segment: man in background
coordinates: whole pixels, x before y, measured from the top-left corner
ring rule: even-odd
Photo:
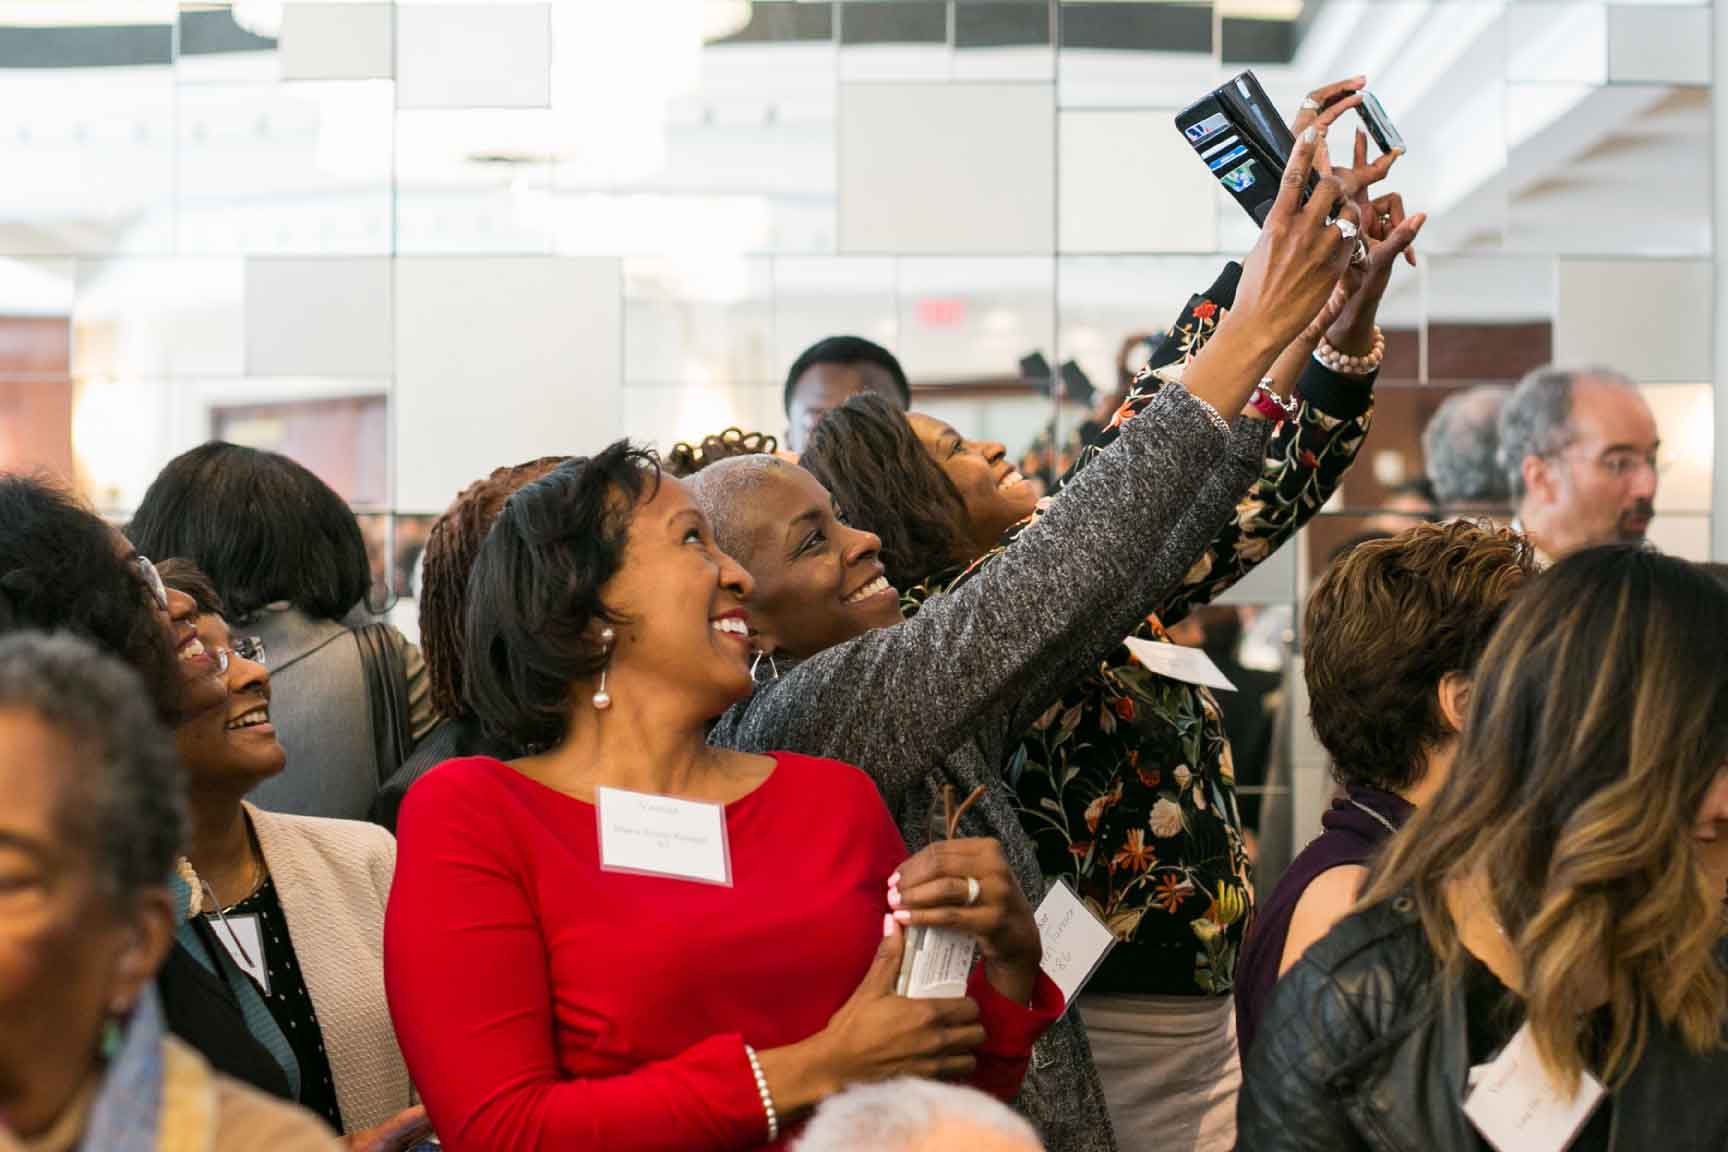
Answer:
[[[1425,473],[1437,505],[1448,514],[1480,512],[1501,513],[1509,503],[1506,476],[1498,462],[1499,418],[1512,388],[1504,385],[1480,385],[1448,396],[1430,419],[1421,436]]]
[[[827,413],[855,395],[874,391],[904,411],[911,406],[908,380],[898,360],[884,347],[857,336],[837,336],[824,339],[804,350],[789,370],[782,400],[788,422],[784,447],[794,453],[802,453],[809,434]]]
[[[1515,526],[1529,536],[1543,564],[1550,564],[1574,552],[1603,544],[1643,542],[1653,517],[1658,480],[1657,454],[1660,443],[1654,415],[1634,384],[1621,374],[1600,368],[1569,372],[1545,367],[1524,378],[1507,398],[1499,419],[1499,460],[1517,516]]]

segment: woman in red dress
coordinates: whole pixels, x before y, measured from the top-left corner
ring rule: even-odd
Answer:
[[[1063,1009],[1060,993],[1039,970],[1040,948],[1030,909],[994,840],[941,841],[911,858],[871,779],[853,766],[785,753],[760,756],[707,746],[706,725],[749,692],[748,575],[718,549],[683,485],[622,441],[590,459],[573,460],[513,495],[488,537],[470,581],[468,694],[484,723],[529,755],[509,763],[481,756],[447,762],[418,782],[400,810],[398,863],[386,925],[386,984],[402,1050],[444,1144],[453,1149],[725,1150],[782,1147],[810,1108],[847,1085],[904,1074],[962,1079],[1011,1100],[1035,1038]],[[911,1001],[894,993],[907,924],[945,924],[977,937],[980,957],[962,998]],[[643,803],[694,823],[651,828],[615,818],[610,803]],[[667,837],[657,852],[639,853],[631,828]]]

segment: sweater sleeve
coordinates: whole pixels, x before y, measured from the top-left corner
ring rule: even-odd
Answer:
[[[1299,409],[1294,419],[1278,422],[1252,484],[1231,517],[1206,548],[1183,581],[1157,609],[1162,623],[1169,627],[1195,608],[1213,601],[1291,539],[1327,503],[1358,456],[1372,422],[1373,378],[1354,380],[1311,360],[1298,385]]]
[[[866,634],[807,659],[724,717],[710,739],[751,752],[788,748],[856,763],[871,773],[890,808],[896,811],[910,786],[968,736],[986,715],[1024,694],[1041,669],[1074,650],[1120,640],[1125,605],[1130,623],[1148,588],[1165,592],[1177,583],[1228,515],[1238,492],[1207,515],[1188,515],[1226,446],[1226,438],[1184,388],[1166,388],[1120,429],[1120,435],[1008,548],[952,594],[938,597],[906,623]]]
[[[986,1033],[985,1043],[976,1051],[977,1066],[970,1082],[971,1086],[1011,1104],[1018,1096],[1034,1043],[1064,1012],[1066,1005],[1061,991],[1041,969],[1030,1005],[1020,1005],[1002,996],[984,975],[984,965],[979,962],[970,975],[967,995],[980,1005],[980,1022]]]
[[[574,1152],[585,1149],[631,1152],[750,1149],[765,1142],[765,1119],[740,1035],[715,1035],[670,1058],[606,1079],[562,1079],[554,1052],[552,1004],[544,941],[505,820],[445,775],[423,779],[402,806],[397,867],[386,922],[386,991],[403,1053],[439,1136],[452,1152]]]

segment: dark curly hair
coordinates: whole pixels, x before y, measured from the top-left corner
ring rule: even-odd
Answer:
[[[729,427],[718,434],[705,436],[696,444],[681,441],[676,443],[662,462],[667,473],[681,479],[693,476],[715,462],[740,456],[772,454],[778,449],[778,439],[771,435],[753,432],[747,433],[736,427]]]
[[[969,523],[962,495],[929,455],[903,413],[877,394],[860,394],[828,413],[812,433],[799,462],[824,484],[853,525],[877,534],[882,540],[881,557],[889,581],[898,589],[910,589],[953,565],[965,554]]]
[[[126,533],[145,555],[188,559],[208,574],[237,620],[243,621],[270,603],[287,602],[315,619],[340,620],[365,599],[370,583],[370,567],[358,520],[340,496],[309,470],[284,455],[214,440],[175,457],[151,483]]]
[[[1337,781],[1395,791],[1420,781],[1427,752],[1454,734],[1439,708],[1437,689],[1447,673],[1471,674],[1513,596],[1537,575],[1534,554],[1522,535],[1461,520],[1441,524],[1422,524],[1394,536],[1362,542],[1338,557],[1312,590],[1305,616],[1304,668],[1315,734],[1331,756]]]
[[[637,506],[659,489],[660,467],[655,455],[620,439],[592,458],[573,458],[515,492],[507,500],[484,541],[471,574],[466,619],[466,700],[489,734],[522,749],[545,749],[561,741],[567,729],[570,684],[597,676],[607,659],[593,626],[625,622],[601,600],[601,591],[621,567],[630,522]]]
[[[439,714],[452,720],[473,715],[464,697],[465,655],[464,633],[470,576],[483,543],[506,500],[524,485],[538,479],[570,459],[566,456],[548,456],[518,465],[500,468],[467,487],[430,527],[423,553],[422,587],[419,602],[420,646],[427,670],[432,703]]]
[[[158,716],[171,723],[177,717],[181,681],[167,635],[137,568],[120,554],[116,532],[68,492],[43,479],[0,473],[0,634],[26,629],[76,634],[131,667],[145,683]]]

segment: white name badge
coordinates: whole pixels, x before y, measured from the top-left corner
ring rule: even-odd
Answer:
[[[1142,664],[1155,673],[1183,682],[1231,692],[1238,690],[1203,650],[1168,643],[1156,642],[1131,637],[1124,640],[1131,652]]]
[[[1528,1026],[1523,1026],[1494,1061],[1470,1069],[1471,1086],[1464,1107],[1466,1115],[1498,1152],[1561,1152],[1571,1144],[1598,1105],[1605,1091],[1600,1082],[1586,1071],[1581,1078],[1576,1094],[1568,1098],[1551,1082],[1540,1060]]]
[[[1042,945],[1042,969],[1062,991],[1066,1003],[1069,1007],[1118,940],[1113,933],[1072,890],[1066,882],[1059,879],[1049,890],[1038,907],[1035,917]]]
[[[898,994],[910,998],[957,998],[966,995],[977,941],[971,935],[944,928],[911,926],[906,929],[905,950],[897,984]]]
[[[601,787],[597,789],[597,816],[602,870],[670,877],[730,887],[731,877],[724,809],[722,805]]]
[[[270,992],[270,982],[262,944],[260,918],[254,913],[213,918],[209,922],[209,926],[237,966],[260,987],[267,996]]]

